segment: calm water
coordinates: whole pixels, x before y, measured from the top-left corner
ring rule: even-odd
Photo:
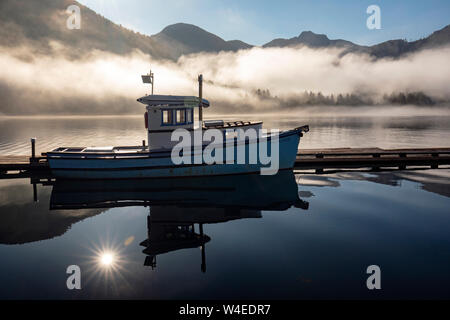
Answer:
[[[291,129],[300,125],[309,124],[311,131],[303,137],[300,147],[305,148],[362,147],[400,148],[423,147],[445,147],[450,145],[450,110],[447,115],[425,116],[334,116],[319,115],[313,116],[296,115],[290,116],[284,115],[253,115],[238,117],[244,120],[263,120],[265,128]],[[37,152],[45,152],[60,146],[140,145],[143,139],[147,139],[143,117],[80,117],[43,119],[23,118],[0,118],[0,154],[30,154],[30,137],[37,137]],[[219,116],[215,118],[230,119],[237,119],[230,116]],[[380,115],[384,115],[387,111],[380,111]]]
[[[353,172],[329,175],[297,174],[285,172],[273,177],[255,176],[109,182],[58,183],[37,186],[38,203],[33,201],[33,187],[28,179],[0,180],[0,298],[152,298],[156,299],[267,298],[450,298],[450,169],[382,172],[372,173]],[[309,123],[312,129],[300,143],[304,147],[377,146],[381,147],[448,146],[450,139],[449,117],[337,118],[312,117],[303,121],[264,119],[267,127],[289,128],[298,124]],[[137,143],[145,138],[141,118],[19,119],[0,119],[0,149],[2,153],[24,154],[30,136],[37,136],[40,152],[61,145],[130,144],[130,137]],[[374,264],[381,267],[381,290],[374,292],[366,289],[366,267]],[[70,264],[81,267],[81,290],[68,290],[66,269]]]

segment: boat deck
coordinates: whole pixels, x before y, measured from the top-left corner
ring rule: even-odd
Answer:
[[[111,154],[142,153],[148,153],[148,146],[109,146],[107,147],[60,147],[55,149],[49,152],[64,153],[83,153],[87,154],[91,153],[100,154]],[[47,154],[43,153],[44,157]]]

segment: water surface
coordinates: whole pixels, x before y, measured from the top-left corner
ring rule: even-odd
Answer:
[[[450,298],[450,169],[435,170],[337,173],[330,175],[296,174],[288,171],[264,181],[260,176],[221,178],[87,183],[83,182],[37,184],[37,202],[33,202],[33,187],[28,179],[0,180],[0,298],[52,299],[135,298],[165,299],[268,298],[281,299],[390,298],[409,299]],[[302,124],[310,124],[311,130],[300,143],[303,148],[330,147],[411,147],[448,146],[450,131],[448,117],[313,117],[303,119],[265,118],[266,127],[290,128]],[[25,154],[30,136],[37,136],[39,152],[62,145],[122,145],[137,144],[146,137],[141,117],[75,118],[37,119],[0,119],[0,152],[12,154]],[[366,267],[374,264],[381,267],[381,291],[369,291],[366,286]],[[70,265],[79,265],[82,271],[81,290],[68,290],[66,268]]]
[[[356,116],[304,115],[278,115],[272,114],[236,116],[225,115],[209,116],[209,118],[254,120],[264,120],[264,128],[286,130],[307,124],[310,126],[310,132],[304,136],[300,144],[300,148],[377,147],[384,148],[445,147],[449,146],[450,136],[450,114],[426,116],[422,115],[408,116],[391,116],[382,111],[380,116]],[[17,154],[21,155],[30,153],[30,137],[37,137],[37,152],[45,152],[61,146],[112,146],[141,145],[143,139],[147,140],[143,117],[137,116],[113,116],[109,117],[92,116],[88,117],[20,118],[0,118],[0,154]]]
[[[0,298],[150,298],[154,299],[269,298],[450,298],[450,232],[450,200],[449,169],[412,172],[374,173],[344,173],[324,176],[308,175],[289,176],[271,182],[210,180],[211,185],[186,182],[175,182],[103,186],[68,184],[38,187],[38,202],[33,202],[32,185],[26,180],[0,180],[0,254],[2,261],[0,268]],[[382,290],[375,292],[366,289],[366,267],[373,264],[380,265],[382,272]],[[66,287],[66,267],[78,264],[82,271],[82,290],[69,291]],[[113,254],[113,265],[107,266],[100,261],[105,253]]]

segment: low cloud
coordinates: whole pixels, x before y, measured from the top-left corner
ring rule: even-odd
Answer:
[[[135,99],[151,91],[141,83],[140,75],[149,71],[150,65],[155,75],[155,94],[197,95],[197,75],[202,72],[205,80],[204,95],[212,104],[212,110],[220,112],[227,108],[241,110],[240,106],[246,106],[246,111],[267,110],[282,107],[274,102],[295,97],[306,91],[320,92],[325,95],[354,94],[368,96],[375,101],[381,101],[383,95],[399,92],[422,92],[436,100],[450,101],[450,70],[447,66],[450,55],[450,47],[423,51],[398,59],[375,59],[365,54],[344,54],[338,49],[283,48],[256,48],[234,52],[195,54],[181,57],[177,62],[157,60],[139,51],[126,55],[118,55],[95,50],[82,58],[70,59],[66,53],[67,49],[57,43],[51,43],[55,53],[51,56],[41,54],[27,55],[27,48],[0,48],[0,94],[2,98],[0,114],[130,114],[141,113],[142,109]],[[270,95],[281,100],[265,99],[255,93],[257,89],[270,90]]]

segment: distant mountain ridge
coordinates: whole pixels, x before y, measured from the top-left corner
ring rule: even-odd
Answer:
[[[241,41],[237,40],[226,41],[221,38],[194,25],[183,23],[177,23],[166,27],[158,34],[151,36],[151,39],[156,42],[167,47],[167,51],[170,52],[171,58],[177,58],[181,55],[200,52],[238,51],[236,50],[252,48],[252,46]]]
[[[125,54],[137,49],[152,56],[157,59],[165,59],[176,60],[183,55],[202,52],[235,51],[255,47],[239,40],[233,40],[227,41],[195,25],[183,23],[179,23],[167,26],[159,33],[149,36],[127,29],[110,21],[87,7],[72,0],[42,0],[38,1],[20,0],[0,0],[0,46],[15,47],[26,46],[34,49],[34,51],[49,54],[54,50],[51,43],[55,41],[63,44],[68,56],[75,58],[96,49],[121,54]],[[387,57],[397,57],[426,48],[433,48],[450,44],[450,24],[442,29],[435,32],[426,38],[410,42],[403,40],[391,40],[372,46],[362,46],[343,39],[330,40],[325,34],[317,34],[311,31],[303,31],[296,37],[288,39],[275,39],[263,45],[262,48],[281,47],[292,47],[305,46],[313,48],[327,48],[331,47],[344,48],[344,54],[348,52],[363,52],[378,58]],[[82,26],[80,30],[67,30],[66,25],[67,14],[65,11],[68,6],[75,3],[81,8]]]
[[[330,47],[345,48],[347,52],[364,52],[378,58],[387,57],[398,57],[404,54],[428,48],[433,48],[450,44],[450,24],[442,29],[434,32],[429,37],[415,41],[410,42],[403,40],[389,40],[373,46],[361,46],[346,40],[339,39],[335,40],[330,40],[325,34],[319,34],[309,31],[302,32],[299,36],[288,39],[281,38],[272,40],[268,43],[263,45],[264,48],[275,47],[292,47],[305,46],[313,48],[321,48]]]
[[[355,46],[355,44],[349,41],[339,39],[337,40],[330,40],[326,35],[322,34],[317,34],[311,31],[304,31],[297,37],[286,39],[280,38],[272,40],[268,43],[263,45],[263,47],[289,47],[301,45],[305,45],[311,47],[317,48],[318,47],[324,47],[333,46],[338,47]]]

